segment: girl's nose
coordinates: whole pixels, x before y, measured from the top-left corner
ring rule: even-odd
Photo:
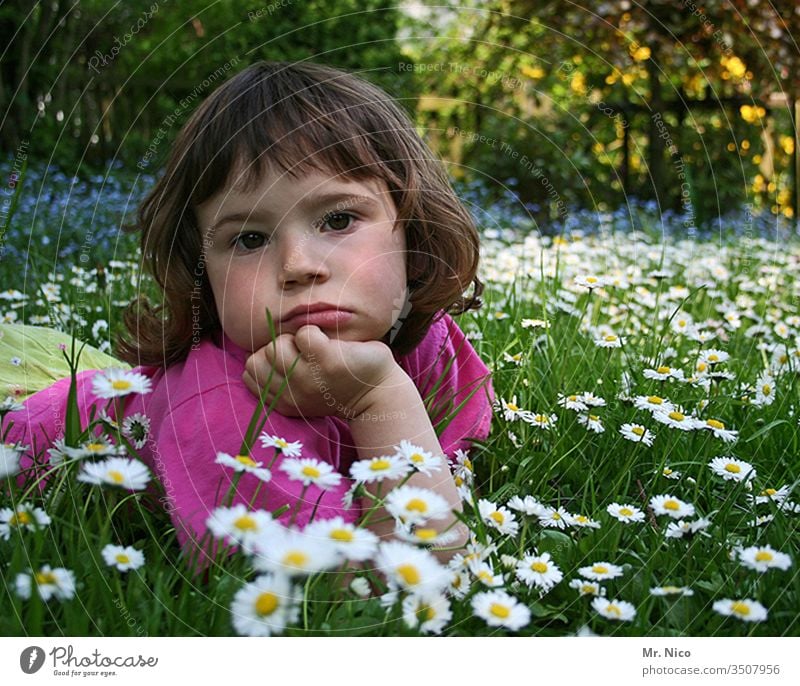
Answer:
[[[313,231],[293,233],[288,232],[282,237],[280,254],[281,262],[279,272],[281,285],[285,287],[297,284],[312,283],[326,280],[330,274],[325,256],[316,244],[314,238]]]

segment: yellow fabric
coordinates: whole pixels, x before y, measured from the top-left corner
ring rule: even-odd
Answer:
[[[71,348],[71,335],[45,327],[16,324],[0,324],[0,397],[13,396],[18,399],[23,399],[49,386],[56,381],[69,375],[70,371],[67,361],[59,347],[60,343],[65,345],[68,354]],[[79,371],[112,367],[130,369],[129,365],[86,344],[80,356],[78,366]],[[76,340],[76,351],[80,348],[81,342]]]

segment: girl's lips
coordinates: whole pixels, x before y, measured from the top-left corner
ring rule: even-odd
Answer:
[[[298,314],[283,322],[282,326],[286,328],[290,328],[296,331],[306,325],[313,325],[323,328],[336,328],[344,325],[353,317],[353,313],[348,311],[333,309],[328,309],[315,312]]]

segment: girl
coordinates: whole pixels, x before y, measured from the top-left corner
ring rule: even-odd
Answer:
[[[142,253],[163,294],[155,308],[140,298],[125,316],[130,333],[119,345],[120,356],[149,378],[152,392],[129,397],[123,412],[149,430],[139,454],[161,480],[181,543],[203,536],[209,515],[223,500],[233,474],[218,458],[244,468],[234,501],[272,510],[289,505],[282,518],[304,526],[312,516],[357,521],[359,508],[342,502],[348,483],[324,491],[288,478],[279,465],[295,453],[320,458],[345,475],[353,461],[387,454],[404,439],[430,453],[449,455],[488,435],[493,397],[488,371],[451,316],[480,306],[481,282],[476,278],[479,240],[470,215],[455,196],[442,169],[407,118],[382,90],[346,72],[310,64],[260,63],[243,71],[208,97],[178,135],[163,176],[145,200],[139,212]],[[63,379],[28,399],[7,439],[41,450],[62,426],[69,379]],[[263,438],[246,457],[237,454],[261,392],[276,407],[268,417]],[[446,472],[416,473],[409,483],[438,491],[454,509],[461,509],[454,481]],[[83,427],[92,408],[106,407],[93,393],[94,370],[77,375]],[[258,480],[258,464],[273,466],[268,483]]]

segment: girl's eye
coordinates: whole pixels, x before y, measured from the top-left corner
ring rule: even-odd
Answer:
[[[247,250],[255,250],[264,246],[266,242],[266,238],[263,234],[254,232],[247,232],[239,235],[235,240],[235,246]]]
[[[323,220],[323,224],[328,226],[331,229],[335,231],[342,231],[348,229],[354,219],[353,215],[346,213],[331,213],[333,214],[326,215]]]

